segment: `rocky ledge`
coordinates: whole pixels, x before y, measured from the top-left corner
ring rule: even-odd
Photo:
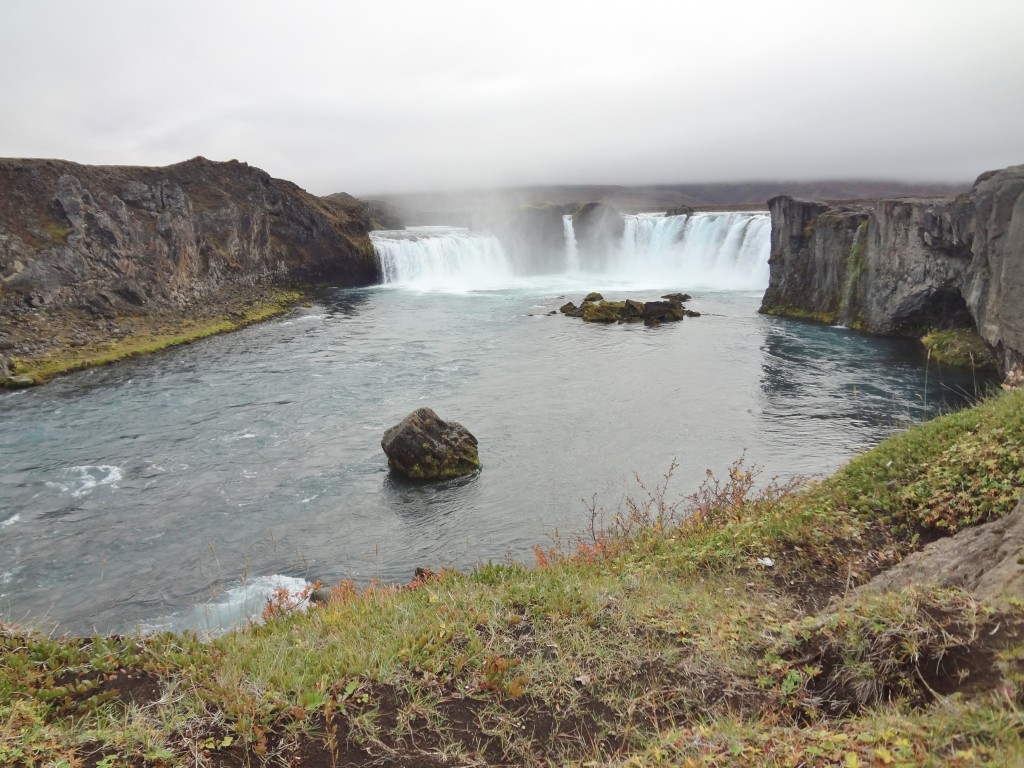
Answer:
[[[628,299],[621,301],[606,301],[601,293],[593,292],[583,298],[579,306],[569,301],[558,310],[563,314],[595,323],[642,322],[649,326],[681,320],[687,317],[700,317],[700,313],[687,309],[683,302],[688,301],[693,297],[682,293],[673,293],[662,296],[660,301],[648,301],[644,302]]]
[[[55,160],[0,159],[0,356],[0,373],[14,369],[16,364],[66,353],[71,349],[173,326],[176,321],[223,318],[241,314],[276,288],[323,281],[341,285],[367,285],[379,280],[379,267],[368,236],[371,211],[354,198],[321,199],[247,164],[196,159],[161,168],[90,166]]]
[[[952,198],[882,200],[841,204],[801,201],[783,195],[768,201],[772,219],[770,282],[760,310],[766,313],[842,324],[873,333],[919,337],[930,329],[974,328],[994,352],[1001,368],[1009,379],[1019,378],[1024,362],[1024,169],[1023,165],[981,175],[968,193]]]

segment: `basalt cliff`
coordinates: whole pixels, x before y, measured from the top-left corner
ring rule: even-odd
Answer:
[[[763,300],[761,312],[846,325],[872,333],[917,336],[930,329],[975,328],[993,350],[1004,373],[1018,376],[1024,364],[1024,169],[1023,165],[981,175],[969,192],[952,198],[879,200],[867,202],[831,203],[808,202],[781,195],[768,201],[772,219],[770,283]]]
[[[200,157],[168,167],[89,166],[54,160],[0,159],[0,357],[30,357],[136,332],[140,318],[206,316],[234,314],[272,288],[324,281],[339,285],[366,285],[379,280],[379,268],[368,236],[372,212],[362,202],[350,197],[318,198],[289,183],[239,161],[213,162]]]

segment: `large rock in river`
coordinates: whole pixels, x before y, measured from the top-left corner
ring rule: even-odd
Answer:
[[[479,469],[478,440],[459,423],[442,421],[431,408],[419,408],[384,433],[381,443],[391,469],[417,480],[434,480],[451,478],[469,474]]]

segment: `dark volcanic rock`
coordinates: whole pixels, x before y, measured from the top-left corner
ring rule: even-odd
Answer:
[[[459,423],[442,421],[434,411],[428,408],[420,408],[384,433],[381,443],[391,469],[417,480],[432,480],[452,478],[472,473],[480,468],[476,438]]]
[[[624,319],[639,319],[643,317],[645,307],[645,303],[629,299],[625,300],[622,314]]]
[[[646,324],[653,324],[663,322],[682,320],[685,316],[685,312],[680,304],[668,301],[649,301],[644,304],[643,318]]]
[[[469,223],[473,229],[493,234],[498,238],[505,253],[518,270],[528,274],[560,273],[566,269],[566,251],[563,215],[566,211],[564,206],[540,202],[527,205],[478,211],[471,216]]]
[[[690,295],[679,292],[663,295],[661,298],[669,301],[673,303],[681,304],[692,299]]]
[[[954,198],[885,200],[842,205],[801,201],[779,196],[769,201],[772,218],[770,280],[761,311],[849,325],[869,332],[918,336],[927,328],[975,328],[996,352],[1005,373],[1024,368],[1024,165],[981,175],[970,192]]]
[[[894,567],[878,575],[860,589],[869,592],[905,589],[910,586],[943,587],[958,586],[1000,609],[1007,610],[1024,594],[1024,564],[1020,554],[1024,546],[1024,497],[1012,513],[998,520],[966,528],[951,536],[940,539],[911,554]]]
[[[1020,379],[1024,374],[1024,164],[982,175],[977,181],[969,196],[973,209],[973,225],[972,260],[962,288],[963,296],[982,336],[996,351],[1002,367],[1010,379]]]
[[[406,228],[395,208],[387,202],[376,200],[370,200],[364,201],[346,193],[334,193],[320,199],[336,207],[347,217],[365,222],[370,229],[377,230],[400,230]]]
[[[608,302],[603,300],[598,302],[585,302],[582,307],[582,317],[585,322],[606,323],[616,322],[624,319],[625,302]]]
[[[578,308],[571,301],[561,308],[562,313],[572,317],[577,317],[592,323],[635,322],[643,320],[646,325],[657,325],[663,322],[682,320],[686,317],[700,317],[700,313],[685,308],[682,303],[682,299],[690,300],[690,295],[680,293],[670,294],[668,300],[643,302],[630,299],[622,301],[606,301],[596,292],[587,296]]]
[[[789,307],[802,310],[811,318],[882,334],[917,333],[927,327],[953,327],[971,322],[959,290],[970,260],[969,248],[949,226],[944,240],[923,238],[925,220],[939,221],[947,212],[937,201],[880,201],[874,205],[829,206],[776,197],[768,203],[773,217],[771,270],[773,275],[762,308]]]
[[[681,205],[665,210],[665,217],[685,215],[683,216],[688,216],[693,214],[695,210],[692,206]]]
[[[237,161],[217,162],[199,158],[162,168],[90,166],[55,160],[0,160],[0,324],[15,323],[26,310],[53,313],[85,310],[86,315],[109,317],[185,307],[225,288],[257,285],[290,285],[297,281],[327,281],[343,285],[367,285],[379,280],[379,267],[368,237],[368,222],[363,216],[309,194],[295,185]]]

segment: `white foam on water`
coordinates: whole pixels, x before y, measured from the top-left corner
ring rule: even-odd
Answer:
[[[56,489],[75,498],[80,498],[93,492],[96,488],[103,487],[117,488],[124,475],[124,470],[120,467],[113,465],[84,465],[70,467],[59,471],[60,480],[46,482],[46,486]]]
[[[268,600],[280,589],[286,589],[292,596],[301,593],[310,583],[300,578],[275,574],[250,579],[228,590],[215,601],[194,605],[191,609],[171,615],[162,620],[144,623],[139,627],[142,632],[148,634],[163,631],[179,632],[194,631],[211,636],[217,636],[250,623],[259,623]],[[298,602],[296,610],[305,610],[308,606],[308,599]]]
[[[0,528],[11,526],[20,521],[21,518],[20,513],[12,516],[0,522]]]

